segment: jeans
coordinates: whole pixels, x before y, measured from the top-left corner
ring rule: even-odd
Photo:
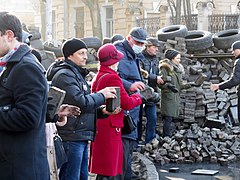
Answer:
[[[164,121],[163,128],[163,137],[167,137],[165,136],[171,137],[171,125],[173,118],[174,117],[168,116],[164,116],[162,117],[163,119],[163,123]]]
[[[120,175],[118,175],[118,178],[122,180],[131,180],[132,178],[132,168],[131,170],[132,164],[132,154],[134,149],[137,145],[137,142],[133,140],[124,138],[122,138],[123,144],[124,155],[123,166],[123,173]]]
[[[147,120],[146,127],[146,132],[145,143],[149,143],[152,139],[156,138],[156,121],[157,117],[156,106],[155,104],[153,105],[145,105],[145,112]]]
[[[88,141],[71,142],[67,141],[68,142],[63,142],[64,149],[65,149],[68,160],[65,164],[61,167],[59,175],[60,180],[88,180]]]

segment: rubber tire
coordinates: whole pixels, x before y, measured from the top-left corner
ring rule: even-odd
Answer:
[[[55,56],[58,58],[59,57],[63,57],[62,50],[61,52],[61,47],[52,47],[47,45],[47,42],[43,43],[44,50],[54,52]]]
[[[81,40],[85,42],[88,48],[94,48],[96,51],[101,47],[102,43],[100,39],[96,37],[84,37],[86,38],[81,38]]]
[[[191,30],[193,31],[188,31],[187,35],[185,36],[186,48],[187,50],[191,52],[198,51],[202,51],[207,49],[211,47],[213,43],[212,40],[212,36],[211,32],[207,31],[199,30]]]
[[[102,41],[102,45],[109,43],[111,43],[111,38],[107,37],[104,37]]]
[[[213,42],[215,47],[219,49],[226,50],[230,48],[233,43],[234,42],[238,40],[240,40],[240,34],[239,29],[229,29],[231,30],[227,30],[221,31],[219,32],[214,34],[213,37]]]
[[[163,41],[166,42],[168,38],[169,39],[172,40],[176,38],[174,37],[184,37],[186,36],[188,31],[186,26],[184,25],[170,25],[172,26],[167,26],[158,30],[156,34],[157,37],[159,41]]]

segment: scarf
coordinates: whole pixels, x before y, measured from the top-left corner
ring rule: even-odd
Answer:
[[[12,56],[18,49],[21,45],[20,43],[19,45],[17,45],[14,49],[10,50],[7,54],[0,59],[0,67],[5,67],[7,63]]]

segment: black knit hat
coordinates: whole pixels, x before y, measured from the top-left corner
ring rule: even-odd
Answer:
[[[67,58],[71,55],[72,55],[77,51],[84,48],[87,49],[87,47],[85,43],[81,40],[76,38],[71,38],[73,39],[70,39],[66,41],[62,44],[62,52],[65,58]]]
[[[164,54],[166,56],[164,57],[170,60],[174,59],[178,54],[181,54],[179,52],[173,49],[170,49],[166,50]]]
[[[235,41],[232,45],[231,49],[233,50],[240,49],[240,41]]]
[[[120,34],[114,34],[111,38],[111,42],[114,43],[116,41],[122,40],[125,38]]]

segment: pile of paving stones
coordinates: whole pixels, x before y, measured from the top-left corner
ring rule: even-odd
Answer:
[[[202,128],[196,124],[192,124],[190,129],[182,130],[177,130],[174,135],[170,138],[168,137],[155,139],[151,142],[142,147],[141,152],[152,161],[158,163],[161,165],[172,162],[177,163],[197,163],[204,162],[219,163],[223,165],[236,161],[240,159],[240,128],[236,126],[237,127],[225,127],[225,129],[209,128],[208,127]]]

